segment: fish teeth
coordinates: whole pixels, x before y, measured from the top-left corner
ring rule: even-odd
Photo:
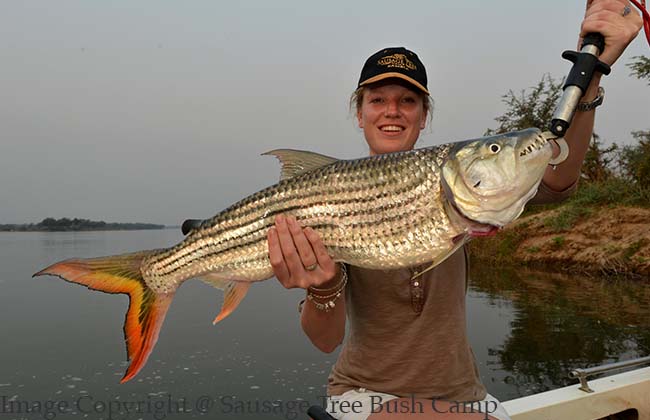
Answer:
[[[524,149],[520,152],[520,157],[522,157],[534,151],[539,150],[543,147],[546,141],[541,137],[537,137],[532,144],[530,144]]]

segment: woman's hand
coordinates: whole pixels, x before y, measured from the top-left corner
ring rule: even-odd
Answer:
[[[290,216],[278,215],[275,220],[275,226],[268,231],[268,243],[270,262],[276,277],[285,288],[301,288],[306,289],[311,286],[318,287],[324,286],[335,279],[339,270],[336,263],[330,257],[319,235],[312,229],[308,227],[304,229],[300,226],[294,217]]]
[[[587,33],[596,32],[601,33],[605,39],[605,49],[598,59],[612,66],[623,52],[629,43],[636,37],[642,26],[643,21],[637,9],[627,0],[588,0],[585,17],[582,23],[580,35],[581,36],[579,50],[582,43],[582,39]]]

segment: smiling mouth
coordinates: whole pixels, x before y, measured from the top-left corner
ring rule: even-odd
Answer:
[[[399,133],[405,130],[406,129],[402,126],[394,125],[387,125],[379,127],[382,132],[387,133]]]

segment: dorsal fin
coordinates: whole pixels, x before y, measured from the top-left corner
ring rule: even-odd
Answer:
[[[265,155],[272,155],[278,158],[282,166],[280,180],[291,178],[317,168],[325,166],[337,161],[338,159],[312,152],[288,149],[276,149],[262,154]]]

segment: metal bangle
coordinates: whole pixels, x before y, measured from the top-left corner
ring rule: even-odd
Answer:
[[[341,264],[341,280],[334,286],[330,288],[323,288],[309,287],[308,290],[315,292],[328,293],[336,290],[339,289],[342,283],[347,280],[347,270],[345,264]]]
[[[347,276],[345,276],[344,278],[343,276],[343,280],[340,284],[339,282],[340,287],[337,288],[333,293],[326,295],[322,295],[313,293],[311,290],[308,290],[308,297],[311,296],[312,298],[325,299],[331,298],[337,296],[338,298],[338,296],[345,286],[347,282]]]
[[[593,101],[587,102],[580,102],[576,109],[577,111],[586,112],[593,110],[602,104],[604,100],[604,96],[605,92],[603,87],[599,87],[597,97]]]

